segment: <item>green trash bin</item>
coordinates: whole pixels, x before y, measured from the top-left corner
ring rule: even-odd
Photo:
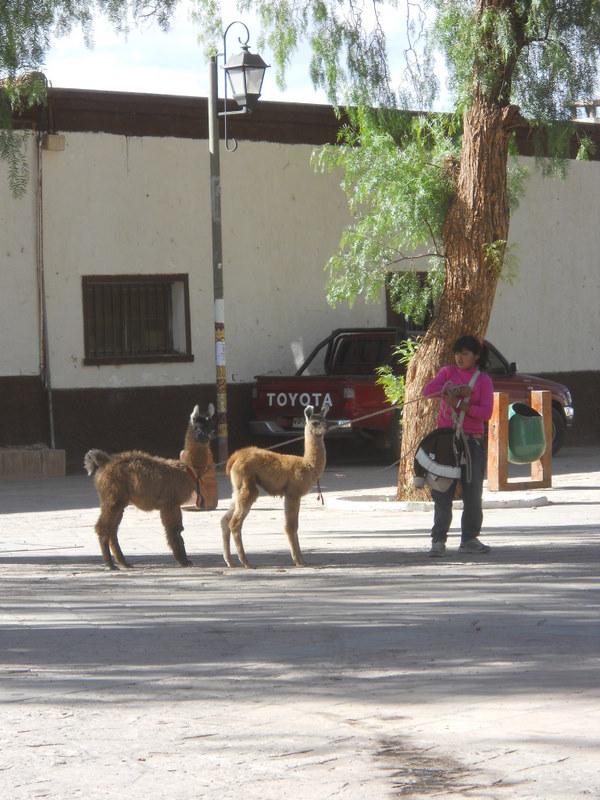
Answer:
[[[508,414],[508,459],[511,463],[518,464],[530,463],[539,459],[544,453],[546,449],[546,442],[544,430],[544,423],[542,415],[529,406],[523,403],[514,403],[509,405]]]

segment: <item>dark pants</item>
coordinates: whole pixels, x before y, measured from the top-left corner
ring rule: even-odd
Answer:
[[[471,480],[467,483],[466,476],[466,464],[461,467],[461,479],[463,499],[463,510],[461,522],[461,542],[464,543],[478,537],[481,530],[483,517],[482,508],[482,495],[485,465],[483,446],[479,440],[467,437],[471,458]],[[431,491],[434,502],[434,522],[431,535],[433,541],[445,542],[452,519],[452,507],[457,481],[454,481],[446,492]]]

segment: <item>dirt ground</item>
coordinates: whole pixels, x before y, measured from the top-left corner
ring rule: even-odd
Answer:
[[[222,479],[219,511],[184,514],[184,539],[194,567],[182,570],[169,554],[157,514],[128,509],[121,527],[120,544],[135,566],[131,571],[105,572],[94,532],[98,504],[91,481],[83,475],[40,482],[0,482],[0,731],[0,797],[10,800],[100,798],[300,800],[409,798],[544,799],[600,798],[600,448],[566,448],[556,460],[553,489],[487,496],[483,539],[494,547],[489,557],[459,555],[455,526],[446,559],[427,558],[431,509],[410,510],[392,500],[395,471],[372,465],[333,466],[323,475],[324,507],[313,493],[304,499],[300,517],[300,540],[309,567],[293,569],[282,530],[282,500],[261,497],[244,526],[244,543],[256,570],[227,569],[222,561],[219,519],[227,505],[227,486]]]

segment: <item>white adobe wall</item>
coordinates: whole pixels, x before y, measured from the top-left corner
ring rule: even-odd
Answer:
[[[0,159],[0,190],[2,197],[0,204],[0,341],[2,345],[0,352],[0,376],[30,376],[39,374],[38,300],[37,294],[35,228],[35,141],[33,136],[27,136],[26,145],[31,174],[26,193],[18,199],[11,196],[8,187],[8,171],[6,162]]]
[[[57,388],[127,387],[214,382],[212,270],[211,261],[207,142],[164,138],[130,138],[105,134],[67,133],[65,152],[44,152],[45,262],[53,386]],[[294,350],[306,352],[335,326],[385,324],[384,305],[329,308],[324,299],[324,265],[349,217],[336,177],[316,175],[308,164],[312,146],[241,142],[236,154],[221,152],[227,357],[229,381],[245,382],[261,371],[289,372],[295,368]],[[600,369],[600,270],[597,263],[600,250],[600,162],[570,162],[567,180],[542,178],[533,168],[533,159],[523,159],[532,168],[525,196],[511,221],[510,240],[520,264],[514,284],[500,283],[488,336],[521,370],[553,372]],[[187,272],[190,276],[193,363],[83,367],[82,274]],[[15,201],[7,196],[5,165],[0,162],[0,186],[8,201],[0,204],[3,245],[0,255],[0,337],[5,344],[0,355],[0,375],[36,375],[39,369],[35,256],[35,175],[24,198]]]
[[[204,311],[208,296],[199,277],[206,268],[202,243],[210,235],[202,197],[198,190],[199,170],[195,165],[192,142],[169,139],[136,138],[88,133],[65,133],[65,151],[44,153],[44,191],[46,283],[53,383],[55,388],[118,387],[191,383],[207,380],[202,365],[213,358],[209,341],[205,342],[208,325]],[[166,273],[189,272],[192,317],[197,326],[193,331],[193,351],[197,360],[189,364],[147,364],[96,367],[83,365],[83,321],[81,275]]]
[[[123,387],[214,382],[213,310],[207,142],[164,138],[130,138],[106,134],[66,133],[64,152],[44,152],[45,260],[53,384],[55,388]],[[294,368],[293,345],[309,350],[335,326],[385,324],[384,308],[374,305],[332,310],[325,302],[323,264],[336,245],[347,218],[345,201],[333,176],[316,176],[308,164],[312,147],[241,142],[237,153],[221,155],[226,342],[229,380],[236,382],[250,381],[256,373],[275,368],[288,371]],[[92,367],[83,365],[82,274],[170,273],[189,272],[194,363]]]
[[[258,372],[275,371],[285,374],[295,371],[294,350],[308,355],[316,343],[335,327],[385,325],[385,308],[381,305],[359,303],[351,310],[344,304],[333,310],[325,300],[326,275],[323,265],[335,251],[342,231],[349,221],[346,200],[339,187],[339,177],[316,175],[309,163],[314,146],[240,142],[238,151],[221,157],[223,196],[223,238],[225,269],[225,314],[229,372],[233,381],[251,380]]]
[[[535,160],[528,158],[522,160],[530,171],[526,192],[511,220],[509,239],[518,261],[518,272],[513,284],[500,282],[488,335],[509,360],[516,360],[521,371],[550,372],[563,371],[600,370],[600,162],[569,161],[566,179],[543,177],[535,168]]]

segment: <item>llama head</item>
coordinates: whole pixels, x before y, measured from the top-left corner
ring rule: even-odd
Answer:
[[[330,408],[329,404],[323,404],[320,412],[315,411],[314,407],[310,405],[306,406],[304,412],[306,423],[306,427],[314,436],[323,436],[327,430],[327,425],[325,421],[325,418]]]
[[[195,406],[190,416],[190,424],[193,436],[196,442],[205,443],[214,438],[216,434],[215,408],[213,404],[209,403],[206,413],[201,413],[199,406]]]

